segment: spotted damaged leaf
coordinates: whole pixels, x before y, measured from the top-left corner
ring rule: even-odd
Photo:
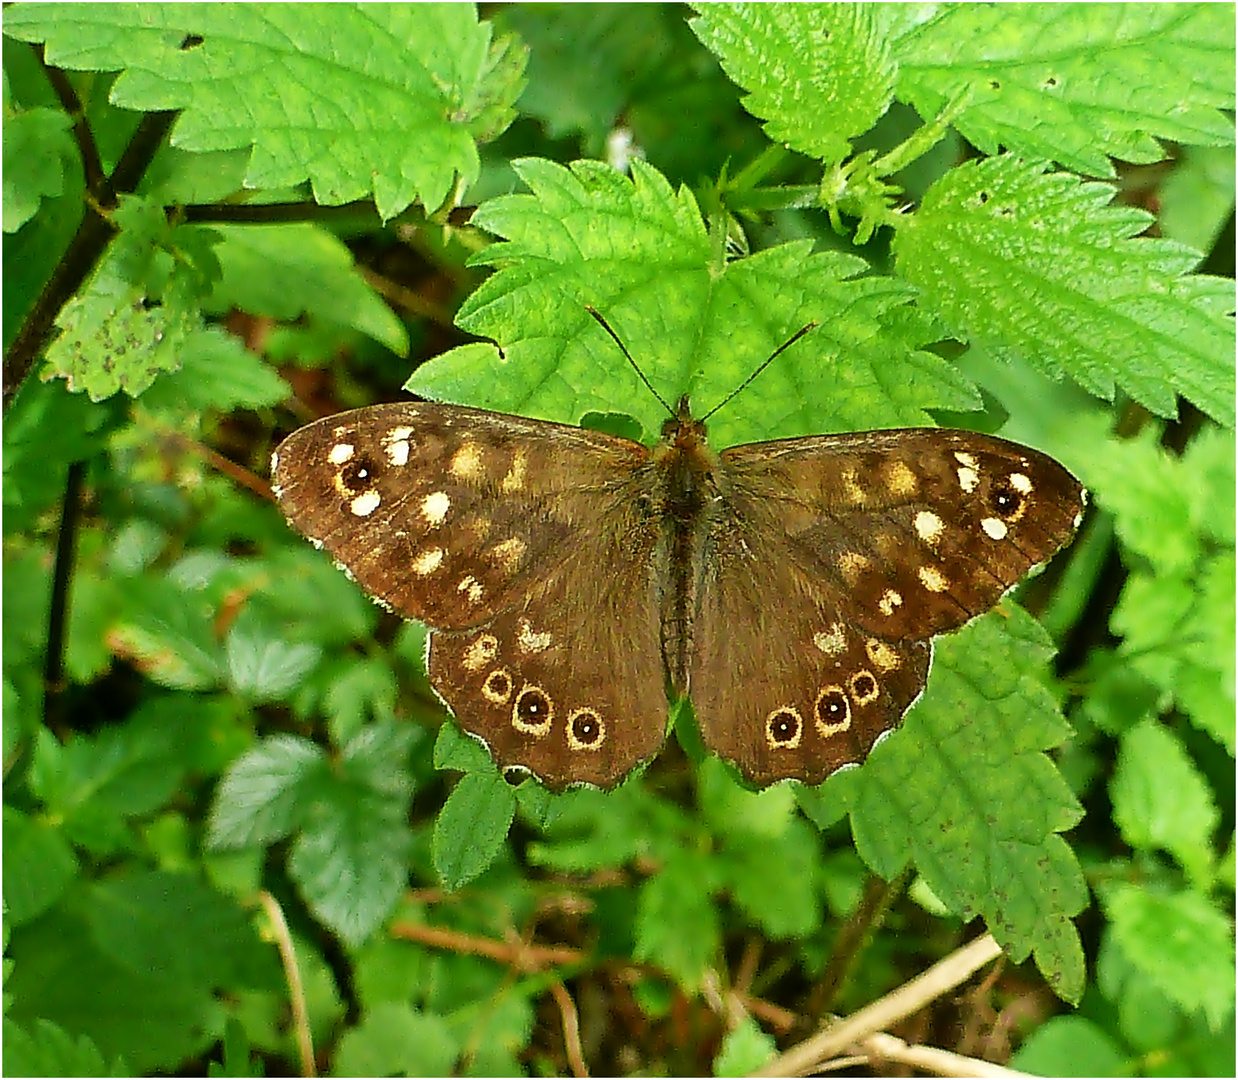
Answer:
[[[667,682],[676,696],[691,695],[705,744],[761,786],[790,776],[814,784],[844,764],[862,760],[882,733],[896,726],[926,686],[934,636],[953,630],[994,605],[1011,586],[1069,542],[1081,519],[1086,492],[1059,463],[1032,449],[991,436],[938,429],[884,430],[773,441],[713,451],[684,397],[653,447],[594,431],[458,406],[413,402],[372,406],[323,419],[290,435],[272,458],[276,493],[292,525],[332,554],[377,600],[431,626],[428,677],[464,729],[483,740],[503,769],[528,770],[554,790],[579,782],[609,787],[659,750],[668,726]]]

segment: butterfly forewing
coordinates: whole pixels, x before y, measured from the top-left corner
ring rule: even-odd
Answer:
[[[334,556],[367,591],[400,613],[444,633],[433,635],[428,675],[463,727],[486,741],[501,766],[525,766],[554,788],[582,780],[608,787],[657,750],[664,738],[667,713],[652,575],[656,525],[647,516],[648,450],[638,443],[580,429],[454,406],[411,403],[369,407],[325,419],[295,432],[275,452],[272,473],[282,509],[299,530]]]

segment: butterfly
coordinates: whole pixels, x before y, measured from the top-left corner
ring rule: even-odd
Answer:
[[[580,782],[608,788],[656,754],[666,738],[669,694],[690,697],[705,745],[761,787],[788,777],[816,784],[841,766],[863,760],[880,735],[896,727],[926,686],[934,638],[991,609],[1012,586],[1069,542],[1081,520],[1087,493],[1062,464],[1036,450],[989,435],[933,428],[891,429],[775,440],[714,450],[684,396],[670,413],[654,446],[592,430],[457,405],[412,401],[371,406],[319,420],[291,434],[272,455],[273,487],[290,524],[330,554],[375,600],[429,626],[428,679],[464,730],[482,740],[504,772],[530,772],[554,791]]]

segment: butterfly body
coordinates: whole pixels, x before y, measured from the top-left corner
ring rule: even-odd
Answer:
[[[715,451],[683,398],[655,447],[579,428],[455,406],[413,402],[369,407],[319,421],[291,435],[276,451],[272,471],[282,507],[294,526],[330,552],[372,596],[433,628],[427,666],[431,682],[464,729],[484,740],[500,766],[526,768],[553,789],[584,781],[608,788],[657,751],[666,737],[668,682],[675,695],[690,694],[705,743],[760,785],[791,776],[815,784],[841,765],[862,760],[880,735],[895,726],[926,685],[933,638],[981,613],[1071,538],[1083,508],[1083,489],[1065,469],[1041,453],[994,437],[935,429],[908,429],[780,440]]]

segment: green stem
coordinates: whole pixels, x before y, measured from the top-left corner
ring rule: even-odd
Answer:
[[[932,122],[921,127],[907,139],[873,164],[872,173],[877,176],[886,176],[896,173],[927,152],[941,140],[952,123],[971,102],[974,91],[974,84],[968,84],[947,103]]]

